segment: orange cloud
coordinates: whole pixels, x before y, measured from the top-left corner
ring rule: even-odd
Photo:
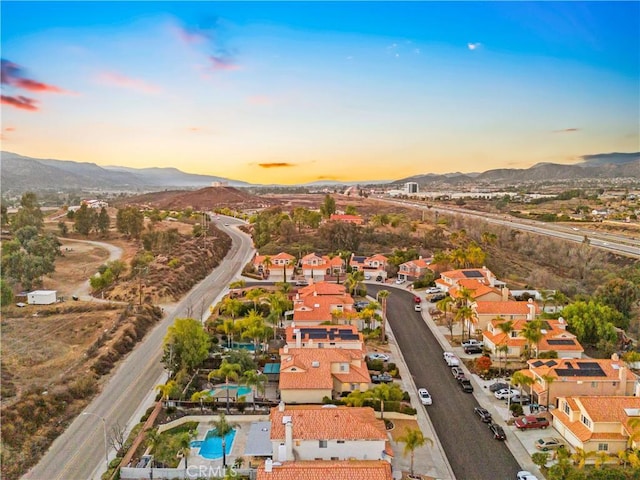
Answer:
[[[15,127],[5,127],[5,129],[3,130],[8,131],[15,131]]]
[[[24,78],[14,79],[13,85],[19,88],[35,92],[65,93],[65,91],[58,87],[40,82],[29,79]]]
[[[21,109],[32,111],[37,111],[39,108],[36,106],[37,100],[22,96],[12,96],[2,95],[0,99],[0,103],[12,106],[16,108]]]
[[[125,76],[116,72],[103,72],[98,75],[98,81],[107,85],[139,91],[144,93],[153,94],[160,93],[161,89],[159,86],[148,83],[143,80]]]
[[[285,162],[272,162],[270,163],[259,163],[258,166],[262,168],[275,168],[288,167],[292,167],[296,165],[291,163]]]

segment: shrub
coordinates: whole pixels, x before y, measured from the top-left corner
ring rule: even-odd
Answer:
[[[382,371],[384,370],[384,363],[382,360],[376,359],[368,359],[367,362],[367,366],[369,370]]]
[[[167,265],[171,268],[173,269],[177,268],[180,264],[180,259],[176,258],[175,258],[171,260],[170,260]]]

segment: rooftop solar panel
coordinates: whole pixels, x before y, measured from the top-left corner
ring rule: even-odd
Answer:
[[[466,270],[462,271],[463,275],[467,278],[483,278],[483,277],[482,273],[476,270]]]
[[[575,341],[571,339],[551,339],[546,342],[550,345],[574,345]]]

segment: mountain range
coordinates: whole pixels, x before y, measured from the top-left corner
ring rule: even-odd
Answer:
[[[3,150],[0,154],[0,175],[2,182],[3,195],[19,195],[25,191],[54,191],[67,190],[147,192],[173,188],[183,189],[209,187],[217,181],[233,187],[255,187],[262,186],[216,176],[186,173],[176,168],[145,168],[139,169],[120,166],[99,166],[93,163],[27,157]],[[640,152],[630,153],[612,153],[583,156],[581,163],[570,165],[540,163],[526,169],[497,169],[476,173],[422,174],[391,181],[362,181],[358,182],[316,181],[305,186],[338,185],[367,185],[380,184],[399,185],[408,182],[416,182],[423,186],[440,184],[459,185],[470,183],[477,185],[496,184],[507,185],[517,183],[583,179],[640,178]]]

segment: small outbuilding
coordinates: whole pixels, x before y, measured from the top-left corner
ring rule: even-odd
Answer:
[[[47,305],[52,304],[57,302],[57,291],[53,290],[38,290],[27,293],[27,303],[31,305]]]

